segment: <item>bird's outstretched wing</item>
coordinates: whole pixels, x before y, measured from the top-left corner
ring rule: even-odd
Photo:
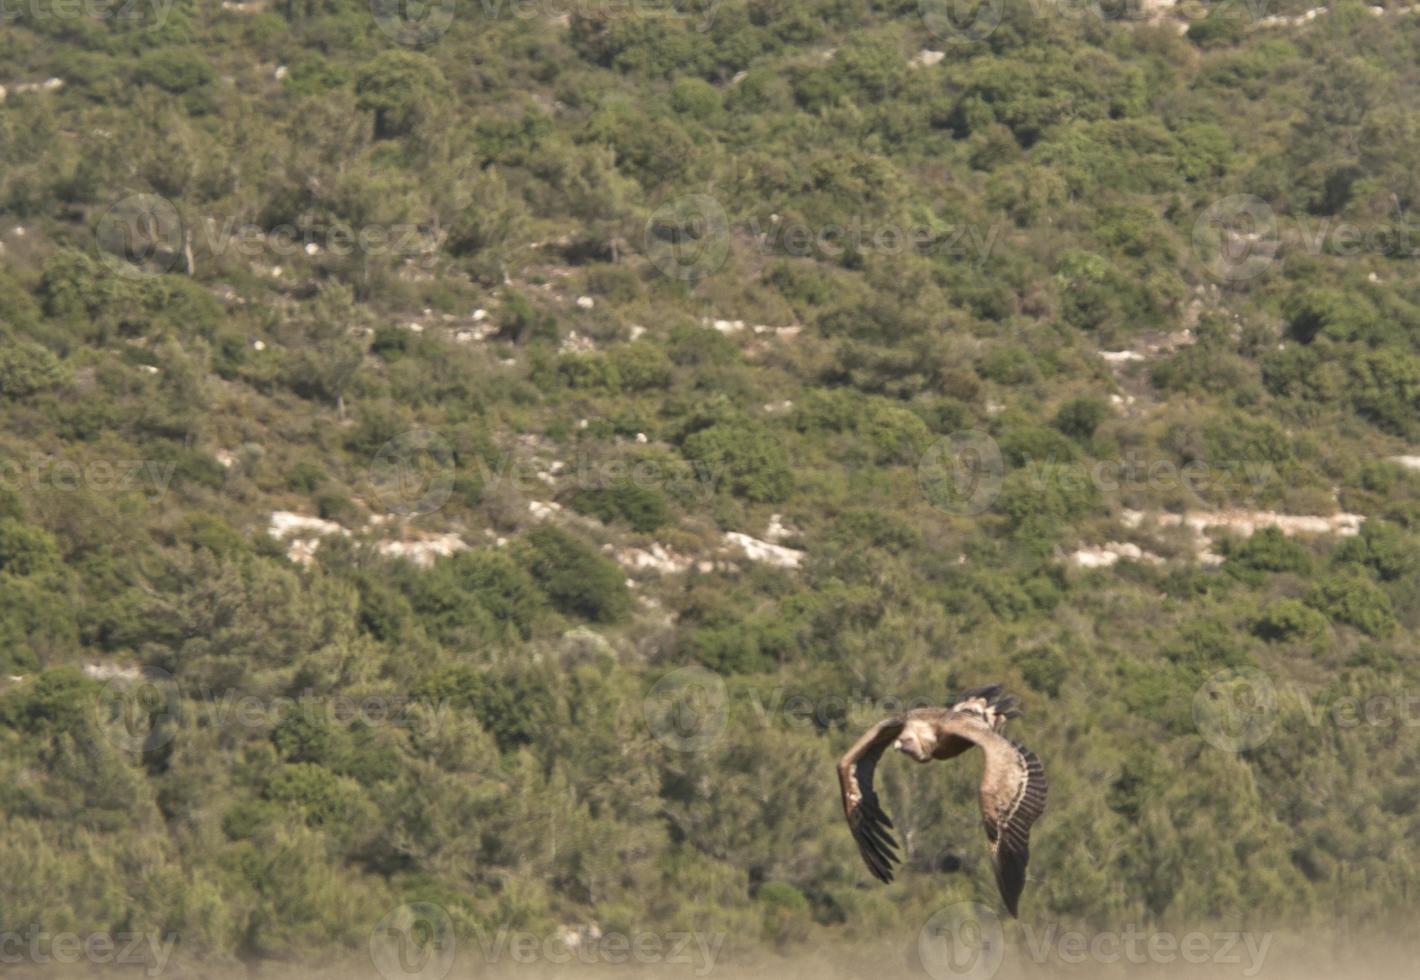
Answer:
[[[983,818],[986,824],[998,886],[1004,903],[1012,916],[1017,916],[1017,905],[1024,886],[1026,867],[1029,856],[1029,832],[1032,825],[1044,810],[1047,792],[1047,783],[1043,767],[1038,758],[1028,750],[1014,743],[1010,743],[1017,753],[1022,770],[1015,778],[1015,789],[1005,806],[999,807],[994,815],[988,815],[983,795]]]
[[[893,865],[901,860],[897,853],[897,844],[891,833],[892,822],[881,808],[873,781],[875,768],[883,752],[902,731],[905,721],[903,717],[895,717],[880,722],[863,735],[839,762],[838,769],[844,812],[854,839],[870,872],[884,883],[893,881]]]
[[[1024,886],[1026,866],[1029,858],[1029,830],[1045,809],[1047,784],[1043,766],[1033,753],[995,731],[997,719],[1002,723],[1008,715],[1003,710],[998,716],[983,718],[979,712],[958,712],[954,710],[945,714],[938,723],[941,737],[954,736],[972,741],[982,748],[985,760],[979,794],[983,823],[988,839],[999,891],[1010,914],[1016,917],[1019,898]]]

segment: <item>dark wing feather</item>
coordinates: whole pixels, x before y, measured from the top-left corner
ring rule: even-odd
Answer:
[[[884,883],[893,881],[893,865],[901,860],[897,853],[897,844],[891,832],[893,824],[881,808],[873,781],[876,766],[883,752],[903,730],[904,718],[898,717],[882,721],[869,730],[843,757],[837,765],[844,811],[853,837],[870,872]]]
[[[1026,748],[1010,743],[1018,755],[1021,766],[1017,777],[1012,784],[1012,795],[993,812],[982,811],[991,850],[998,886],[1005,905],[1012,916],[1016,917],[1018,901],[1024,886],[1026,868],[1029,857],[1029,829],[1044,810],[1047,793],[1047,783],[1043,767],[1038,758]]]

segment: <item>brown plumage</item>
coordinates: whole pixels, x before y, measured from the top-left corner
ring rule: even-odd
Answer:
[[[1030,828],[1045,808],[1047,787],[1044,770],[1035,755],[1000,734],[1008,718],[1020,716],[1015,697],[1001,697],[1001,684],[966,691],[951,708],[920,708],[880,722],[863,735],[837,764],[844,810],[851,831],[870,872],[885,883],[893,880],[893,865],[900,862],[890,820],[882,810],[872,779],[884,750],[890,745],[921,762],[953,758],[975,745],[981,748],[985,757],[979,800],[999,890],[1008,911],[1015,917],[1025,879]]]

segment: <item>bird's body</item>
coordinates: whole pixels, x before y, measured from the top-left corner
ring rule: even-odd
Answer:
[[[981,747],[985,760],[978,799],[1004,904],[1014,917],[1024,881],[1030,827],[1044,810],[1047,789],[1043,768],[1035,756],[1000,733],[1008,719],[1020,715],[1015,698],[1002,697],[1000,684],[964,692],[951,708],[919,708],[877,723],[847,752],[837,765],[845,815],[868,869],[882,881],[891,883],[897,845],[891,834],[892,823],[882,810],[872,781],[876,765],[889,745],[922,763],[954,758],[973,746]]]

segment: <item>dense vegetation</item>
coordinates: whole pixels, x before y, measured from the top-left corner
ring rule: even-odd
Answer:
[[[1413,920],[1420,869],[1420,667],[1420,473],[1397,463],[1420,439],[1420,278],[1409,214],[1420,201],[1420,18],[1343,3],[1299,27],[1260,25],[1242,3],[1151,19],[1127,4],[1069,13],[1013,0],[983,40],[951,44],[911,2],[727,0],[711,9],[461,7],[443,35],[401,47],[356,0],[241,6],[180,1],[132,20],[62,16],[38,3],[0,22],[0,420],[0,930],[171,931],[188,960],[310,959],[363,949],[374,923],[403,900],[443,905],[462,935],[499,926],[723,931],[734,951],[859,939],[921,921],[948,898],[996,902],[974,805],[975,767],[883,767],[884,792],[909,848],[900,883],[872,887],[839,816],[832,761],[880,712],[998,678],[1024,696],[1016,735],[1046,760],[1053,796],[1034,840],[1024,918],[1105,928],[1213,923],[1362,933]],[[1227,751],[1194,721],[1195,693],[1220,670],[1260,670],[1278,693],[1272,734]],[[1360,535],[1223,535],[1208,566],[1188,529],[1124,516],[1233,509],[1366,517]],[[969,507],[923,478],[919,462],[941,438],[985,433],[1002,457],[1001,484]],[[688,743],[657,680],[691,664],[724,681],[727,723]],[[1264,255],[1239,270],[1218,254],[1207,215],[1239,194],[1261,208]],[[274,510],[335,522],[308,563],[267,531]],[[799,567],[748,560],[723,535],[763,537],[776,514]],[[446,533],[471,546],[425,565],[381,549]],[[136,257],[115,237],[138,209],[168,246]],[[1071,553],[1112,541],[1138,544],[1135,560],[1082,569]],[[1358,723],[1337,706],[1390,697],[1391,711]],[[671,572],[627,563],[632,547],[686,561]]]

